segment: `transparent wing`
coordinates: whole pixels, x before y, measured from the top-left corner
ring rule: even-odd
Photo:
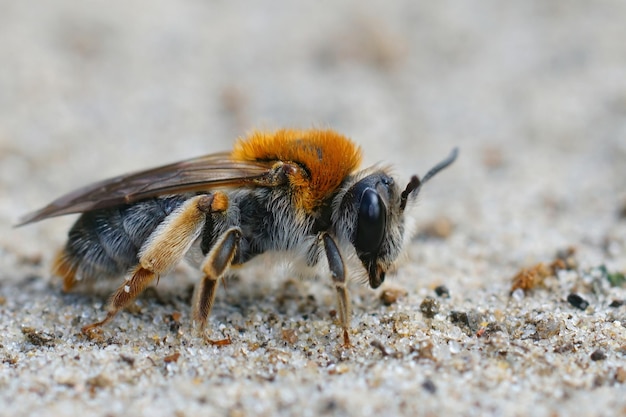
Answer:
[[[146,198],[169,194],[209,190],[216,187],[235,186],[253,183],[266,175],[270,166],[270,162],[245,162],[232,160],[227,152],[223,152],[199,157],[131,174],[122,175],[92,184],[74,191],[59,198],[41,209],[28,214],[21,218],[18,226],[48,218],[67,214],[84,212],[134,202]]]

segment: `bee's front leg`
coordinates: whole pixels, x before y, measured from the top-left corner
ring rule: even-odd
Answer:
[[[202,264],[202,269],[204,276],[202,280],[197,286],[194,293],[193,310],[193,319],[198,329],[202,332],[205,327],[214,302],[219,280],[230,266],[237,251],[242,234],[238,227],[233,227],[226,231],[217,241],[206,256]]]
[[[345,279],[346,274],[345,265],[337,245],[332,237],[327,233],[323,233],[321,237],[323,243],[331,274],[337,293],[339,315],[339,319],[343,330],[344,343],[344,347],[351,347],[349,336],[350,314],[350,302],[349,295]]]
[[[211,195],[200,195],[189,199],[183,205],[173,212],[160,224],[143,245],[139,252],[139,263],[127,276],[124,283],[120,286],[112,296],[109,302],[107,315],[103,320],[83,327],[82,332],[87,333],[107,323],[122,309],[135,299],[153,280],[162,274],[166,273],[182,259],[193,243],[199,236],[205,224],[207,213],[219,211],[224,207],[224,198],[228,197],[219,192]]]

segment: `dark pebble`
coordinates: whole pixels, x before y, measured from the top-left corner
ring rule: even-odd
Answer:
[[[469,320],[467,312],[451,311],[449,316],[450,320],[453,324],[469,326]]]
[[[598,349],[591,353],[590,357],[592,361],[598,361],[606,359],[606,354],[602,349]]]
[[[625,303],[625,301],[623,300],[613,300],[609,305],[609,307],[615,308],[623,306]]]
[[[434,290],[437,296],[445,298],[449,298],[450,297],[450,293],[448,288],[444,285],[439,285],[441,286],[437,286]]]
[[[571,305],[581,310],[584,310],[589,306],[589,302],[584,299],[579,295],[574,293],[572,293],[568,295],[567,300]]]
[[[437,388],[433,381],[429,379],[427,379],[422,383],[422,387],[428,392],[432,394],[435,394],[437,390]]]

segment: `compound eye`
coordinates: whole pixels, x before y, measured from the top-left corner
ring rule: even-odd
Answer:
[[[367,188],[363,193],[361,197],[358,217],[358,221],[355,242],[355,247],[359,252],[369,254],[374,254],[378,252],[382,242],[386,224],[386,208],[379,194],[373,188]]]

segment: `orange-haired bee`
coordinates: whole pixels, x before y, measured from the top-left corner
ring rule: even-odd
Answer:
[[[88,332],[105,324],[134,299],[156,278],[168,272],[185,257],[196,263],[203,271],[203,278],[195,290],[193,302],[193,321],[203,330],[213,305],[219,280],[230,273],[232,267],[242,265],[261,254],[276,252],[287,254],[295,274],[309,275],[320,269],[330,274],[337,291],[339,318],[343,331],[344,344],[349,345],[350,305],[346,286],[347,262],[357,259],[355,273],[366,276],[372,289],[379,287],[389,269],[410,237],[405,224],[405,208],[416,199],[422,184],[456,160],[457,150],[429,171],[421,181],[415,175],[402,192],[385,169],[372,168],[357,172],[361,159],[361,149],[347,138],[331,130],[296,130],[284,129],[272,133],[256,132],[237,142],[232,152],[213,154],[99,182],[63,196],[42,209],[24,217],[21,224],[70,213],[82,213],[70,231],[68,242],[55,260],[53,272],[64,279],[64,290],[70,290],[79,282],[125,275],[125,279],[110,299],[107,315],[103,320],[84,327],[82,332]]]

